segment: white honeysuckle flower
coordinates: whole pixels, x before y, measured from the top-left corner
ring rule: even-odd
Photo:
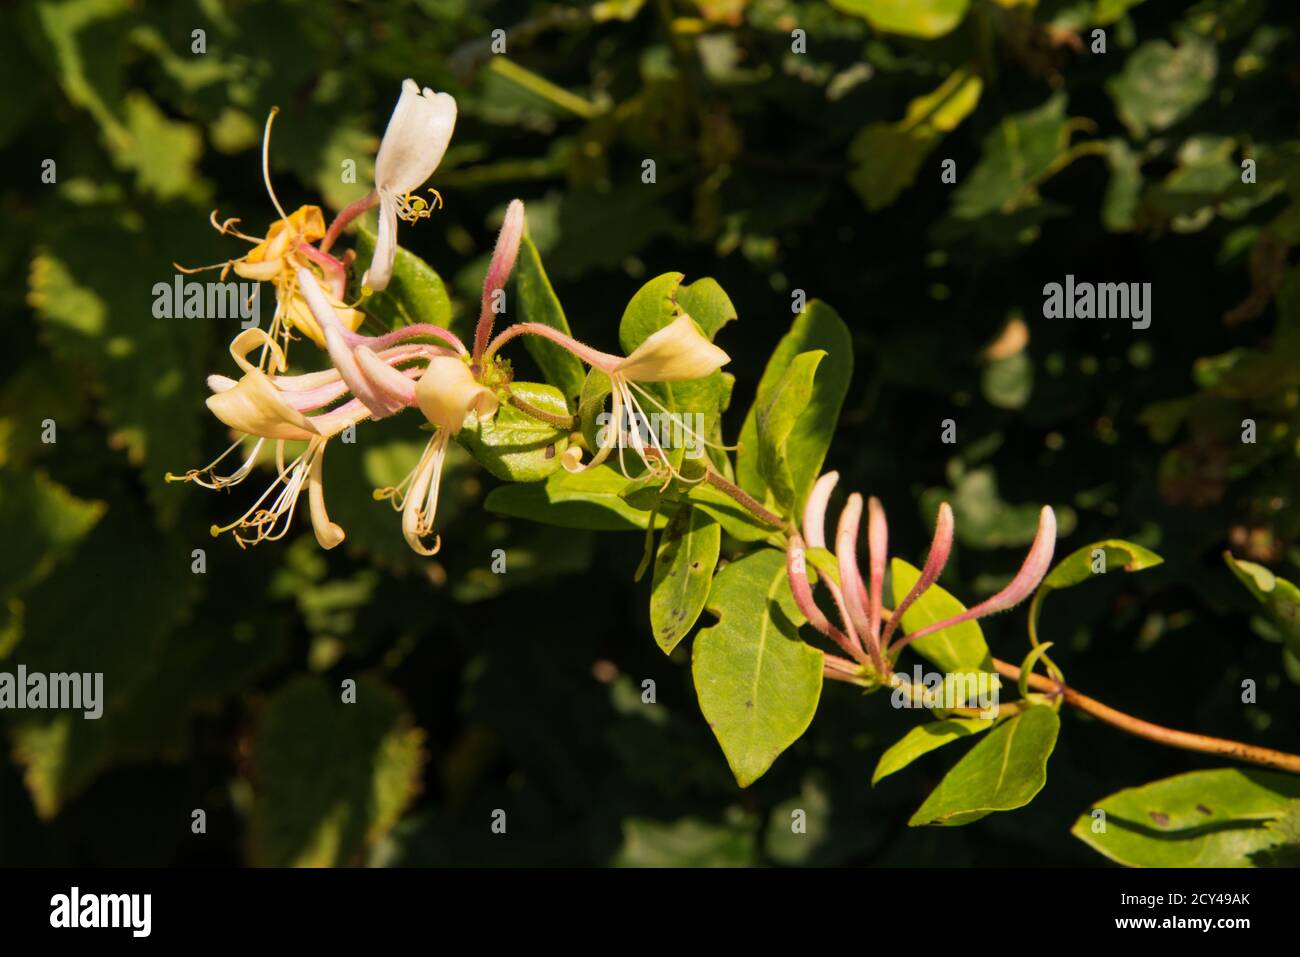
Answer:
[[[363,279],[363,284],[374,290],[385,290],[390,278],[397,247],[397,218],[413,222],[429,214],[429,203],[409,194],[428,180],[443,158],[453,132],[457,114],[456,100],[448,93],[436,93],[427,87],[422,90],[414,80],[406,79],[381,143],[376,162],[375,184],[380,203],[378,233],[371,265]],[[441,202],[437,192],[433,191],[437,202]]]
[[[601,446],[584,466],[581,450],[573,445],[564,454],[561,465],[572,473],[601,465],[614,449],[618,450],[620,469],[625,476],[624,450],[630,447],[648,471],[674,478],[682,478],[652,428],[645,427],[650,421],[638,399],[638,394],[700,445],[713,445],[705,437],[686,425],[679,413],[668,410],[639,383],[692,381],[709,375],[731,360],[728,354],[704,336],[693,319],[683,314],[645,339],[631,354],[607,366],[597,359],[593,364],[609,377],[612,402],[610,423],[598,436]]]
[[[610,377],[617,375],[630,382],[669,382],[694,380],[708,375],[730,361],[728,354],[705,337],[690,316],[683,315],[650,335],[628,356],[616,365]]]

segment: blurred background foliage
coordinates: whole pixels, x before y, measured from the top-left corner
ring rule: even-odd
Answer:
[[[1113,535],[1157,549],[1165,565],[1055,596],[1041,626],[1072,683],[1114,705],[1170,724],[1293,750],[1300,727],[1284,656],[1220,556],[1224,550],[1295,577],[1300,374],[1300,160],[1296,8],[1285,0],[1156,3],[1139,0],[605,0],[589,3],[26,0],[9,9],[0,39],[0,136],[10,172],[0,192],[7,346],[0,357],[0,669],[105,671],[105,717],[11,710],[0,715],[0,864],[1093,864],[1101,860],[1067,834],[1075,815],[1118,788],[1213,764],[1067,715],[1046,788],[1030,807],[956,830],[904,826],[945,765],[925,760],[871,789],[878,754],[918,719],[833,685],[808,733],[750,790],[738,790],[694,700],[684,643],[666,659],[650,636],[638,535],[577,532],[493,517],[480,503],[497,481],[464,458],[448,471],[438,559],[418,560],[369,489],[398,479],[425,440],[407,417],[368,428],[330,454],[329,504],[349,538],[336,552],[320,552],[304,519],[285,541],[245,552],[207,532],[243,499],[163,483],[162,475],[207,463],[226,441],[202,405],[206,373],[228,370],[233,322],[152,318],[152,287],[174,270],[238,255],[206,222],[213,206],[257,233],[274,217],[258,171],[261,124],[278,104],[271,168],[283,203],[338,207],[366,191],[377,141],[405,76],[457,96],[461,119],[436,184],[447,206],[401,240],[441,272],[464,332],[505,202],[524,198],[531,231],[577,334],[612,349],[621,308],[645,279],[672,269],[720,280],[741,316],[721,337],[738,381],[726,433],[734,436],[767,356],[789,322],[795,289],[831,302],[854,330],[857,372],[827,465],[890,507],[897,553],[919,561],[937,498],[953,501],[960,540],[945,586],[971,603],[1002,585],[1019,561],[1040,502],[1059,507],[1065,551]],[[1043,286],[1070,273],[1084,281],[1153,283],[1154,323],[1042,319]],[[993,652],[1017,661],[1024,649],[1023,612],[987,624]],[[1259,682],[1259,705],[1239,702],[1245,677]],[[358,681],[358,704],[339,705],[343,680]],[[508,574],[491,574],[492,549],[507,550]],[[507,811],[508,836],[491,833],[494,809]],[[791,834],[793,809],[807,812],[808,834]],[[191,833],[193,809],[207,811],[207,834]],[[940,442],[943,419],[955,421],[957,445]],[[644,680],[656,682],[657,705],[641,703]]]

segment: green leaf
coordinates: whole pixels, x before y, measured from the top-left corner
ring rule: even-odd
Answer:
[[[881,122],[869,124],[857,133],[849,147],[850,158],[856,165],[848,180],[871,212],[892,204],[900,193],[914,182],[922,163],[947,132],[955,128],[977,107],[982,91],[982,79],[964,70],[956,70],[937,89],[910,102],[903,120],[895,123]]]
[[[1053,169],[1053,165],[1069,146],[1070,128],[1066,114],[1066,95],[1057,93],[1036,109],[1005,116],[1000,125],[983,139],[981,160],[968,176],[964,176],[953,196],[953,215],[959,219],[976,219],[992,213],[1010,213],[1021,207],[1038,202],[1036,187]]]
[[[1176,47],[1161,39],[1145,42],[1130,55],[1122,71],[1107,82],[1106,88],[1115,102],[1118,115],[1136,138],[1170,128],[1189,115],[1212,92],[1217,71],[1217,53],[1213,43],[1187,33]]]
[[[996,721],[977,718],[951,718],[929,722],[914,728],[886,750],[877,763],[871,782],[873,786],[882,779],[906,767],[922,756],[951,742],[989,730],[994,726]]]
[[[723,326],[737,318],[735,306],[717,281],[706,276],[693,283],[681,285],[677,288],[675,296],[678,306],[695,321],[710,341],[714,339]]]
[[[1291,654],[1300,656],[1300,589],[1291,582],[1273,574],[1269,569],[1255,563],[1239,560],[1226,551],[1223,558],[1234,574],[1264,608],[1272,622],[1277,626]]]
[[[1045,578],[1040,588],[1046,590],[1067,588],[1089,581],[1097,574],[1103,574],[1115,568],[1119,568],[1126,572],[1136,572],[1162,564],[1163,560],[1159,555],[1139,545],[1124,540],[1109,539],[1095,542],[1078,549],[1057,563]],[[1094,573],[1095,552],[1100,549],[1104,552],[1102,572]]]
[[[1300,797],[1300,777],[1262,770],[1229,768],[1186,773],[1114,793],[1077,819],[1070,833],[1097,851],[1119,864],[1137,867],[1251,867],[1272,864],[1275,850],[1287,841],[1286,835],[1268,824],[1288,816],[1293,802]],[[1096,810],[1104,811],[1104,818],[1093,815]]]
[[[977,621],[966,621],[913,641],[908,645],[943,671],[953,673],[976,671],[993,672],[991,654]],[[965,606],[939,585],[930,586],[904,613],[900,627],[907,633],[960,614],[966,610]],[[891,562],[891,580],[895,607],[903,599],[920,578],[920,571],[902,559],[893,558]]]
[[[530,235],[525,234],[521,240],[515,274],[521,321],[543,324],[570,335],[570,328],[562,307],[546,273],[539,253]],[[558,344],[538,336],[524,336],[526,348],[550,384],[558,388],[568,402],[572,403],[569,411],[575,411],[585,376],[583,364],[578,358]]]
[[[819,367],[810,399],[786,441],[786,458],[790,464],[795,510],[800,509],[823,464],[852,375],[853,365],[852,334],[834,309],[815,299],[795,318],[790,331],[781,339],[769,360],[742,428],[736,466],[737,479],[741,487],[765,504],[770,501],[768,484],[761,473],[758,428],[758,410],[766,406],[798,354],[822,349],[827,355]]]
[[[533,482],[542,480],[560,468],[562,454],[568,446],[568,433],[534,417],[507,403],[501,405],[494,416],[486,421],[480,421],[477,415],[470,415],[456,438],[491,474],[506,481]],[[541,411],[560,416],[570,415],[564,395],[555,387],[538,383],[516,382],[511,385],[511,392]]]
[[[413,324],[431,324],[445,328],[449,327],[452,315],[451,302],[445,285],[438,273],[418,256],[399,246],[397,250],[390,282],[383,292],[373,292],[362,301],[361,309],[375,316],[388,327],[394,329]],[[358,224],[356,243],[357,257],[361,263],[368,263],[373,255],[375,236],[367,227]]]
[[[689,285],[681,285],[681,273],[666,273],[644,284],[628,304],[620,322],[619,339],[625,354],[631,354],[645,339],[683,314],[690,316],[710,340],[728,322],[735,318],[735,308],[717,283],[706,278]],[[728,406],[732,377],[718,370],[700,379],[673,383],[647,383],[643,385],[664,408],[659,408],[641,396],[645,413],[666,412],[680,415],[684,424],[708,438],[714,434],[719,414]],[[702,417],[702,431],[697,421],[696,416]]]
[[[682,273],[670,272],[658,276],[644,284],[633,296],[626,307],[620,322],[619,331],[620,345],[626,355],[630,355],[645,339],[674,320],[679,314],[676,293],[684,277]]]
[[[756,415],[758,442],[759,471],[783,512],[789,515],[795,506],[798,493],[795,487],[794,470],[788,456],[787,442],[798,421],[806,410],[813,391],[816,370],[826,355],[825,351],[804,352],[795,357],[778,383],[765,398]]]
[[[607,464],[581,472],[570,473],[561,469],[551,474],[544,482],[518,483],[499,487],[491,491],[483,503],[486,508],[497,513],[563,527],[609,531],[644,530],[650,519],[649,513],[630,506],[619,494],[632,482]],[[666,522],[662,515],[655,520],[657,529]]]
[[[678,509],[662,534],[655,559],[650,606],[651,625],[655,639],[666,654],[671,652],[694,625],[705,605],[720,552],[721,529],[718,523],[701,510],[687,506]]]
[[[1034,373],[1034,363],[1026,352],[1022,351],[1013,355],[989,360],[982,370],[981,390],[988,403],[996,408],[1013,410],[1023,408],[1028,402],[1033,391]]]
[[[252,743],[254,800],[251,823],[250,853],[256,866],[332,866],[356,862],[362,850],[380,840],[395,824],[418,789],[423,756],[423,732],[415,727],[398,696],[373,676],[356,681],[355,703],[344,703],[341,691],[308,677],[298,677],[277,692],[267,704]]]
[[[109,428],[95,440],[125,451],[129,463],[142,469],[142,481],[161,524],[170,524],[193,489],[163,482],[164,474],[205,464],[198,441],[206,372],[229,372],[232,367],[207,368],[206,347],[214,333],[224,338],[238,331],[238,316],[201,321],[153,316],[149,298],[159,301],[155,286],[174,288],[168,264],[174,259],[183,263],[212,262],[215,236],[206,223],[187,208],[176,206],[149,212],[149,225],[90,211],[61,210],[51,228],[55,235],[32,259],[27,299],[39,316],[53,355],[62,363],[77,370],[97,400]]]
[[[102,673],[101,719],[85,720],[81,712],[45,710],[5,712],[16,756],[38,815],[48,819],[79,794],[105,769],[127,758],[140,757],[137,739],[123,735],[120,718],[133,709],[201,588],[202,578],[191,573],[191,544],[158,534],[145,513],[119,500],[54,571],[23,595],[23,635],[19,660],[33,673]]]
[[[755,862],[756,836],[752,827],[742,824],[715,824],[688,817],[667,823],[632,817],[623,822],[623,844],[614,860],[614,865],[620,867],[731,867],[748,866]]]
[[[800,640],[797,627],[804,622],[787,583],[784,554],[774,549],[764,549],[725,566],[715,578],[706,607],[720,618],[718,624],[699,633],[693,644],[692,670],[701,709],[722,748],[738,784],[744,788],[763,775],[779,755],[804,733],[813,718],[821,692],[824,654]]]
[[[957,27],[965,16],[970,0],[831,0],[831,5],[846,12],[864,17],[876,29],[885,32],[926,39],[931,39],[945,35]]]
[[[1141,571],[1163,563],[1163,559],[1155,553],[1143,547],[1124,540],[1110,539],[1092,543],[1073,552],[1057,564],[1043,580],[1029,607],[1029,633],[1036,638],[1041,606],[1049,592],[1078,585],[1118,567],[1127,572]],[[1094,572],[1095,553],[1102,550],[1102,572]]]
[[[58,562],[99,522],[106,508],[106,502],[79,500],[42,471],[0,471],[0,540],[6,544],[0,555],[0,597],[7,597],[44,579]]]
[[[1125,139],[1116,137],[1107,141],[1106,159],[1111,173],[1102,204],[1102,222],[1108,230],[1115,232],[1127,232],[1134,229],[1137,219],[1143,182],[1140,155],[1132,150]]]
[[[53,73],[70,103],[86,111],[98,126],[104,143],[116,166],[136,172],[136,188],[165,201],[183,197],[202,202],[209,190],[196,168],[202,149],[202,138],[197,126],[169,118],[152,98],[138,90],[124,91],[127,63],[134,58],[123,55],[140,16],[125,0],[73,0],[69,2],[42,2],[32,5],[34,21],[46,40]]]
[[[1046,763],[1055,746],[1060,720],[1052,707],[1036,706],[1001,723],[976,744],[947,774],[909,821],[909,826],[960,826],[980,819],[993,812],[1010,810],[1027,805],[1046,783]]]

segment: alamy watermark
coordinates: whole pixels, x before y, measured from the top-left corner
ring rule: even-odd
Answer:
[[[156,282],[152,288],[154,318],[178,318],[223,319],[238,318],[243,329],[253,328],[259,324],[260,317],[261,283],[238,281],[204,281],[186,280],[178,274],[172,282]]]
[[[627,436],[626,443],[635,446],[639,442],[642,448],[682,449],[686,458],[695,459],[705,454],[707,442],[704,437],[705,417],[702,413],[645,413],[623,407],[619,416],[622,422],[616,422],[611,412],[601,412],[597,417],[597,447],[614,446],[619,435]],[[617,434],[610,433],[617,428]]]
[[[977,710],[981,719],[994,719],[999,713],[1000,681],[996,675],[983,671],[953,673],[925,672],[921,665],[916,664],[910,677],[902,672],[895,672],[890,678],[890,685],[894,690],[891,697],[891,706],[901,709],[922,708],[930,710],[946,710],[969,709]]]
[[[81,710],[87,720],[98,720],[103,714],[103,673],[56,673],[28,672],[26,666],[19,664],[16,673],[0,672],[0,710]]]
[[[1052,282],[1043,287],[1043,317],[1050,319],[1129,319],[1133,329],[1145,330],[1151,325],[1152,283],[1107,283],[1075,282],[1074,274],[1067,274],[1064,284]]]

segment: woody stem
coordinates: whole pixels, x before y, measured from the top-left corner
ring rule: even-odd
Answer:
[[[1036,690],[1061,696],[1064,701],[1083,712],[1126,732],[1167,746],[1204,753],[1220,755],[1240,761],[1274,768],[1300,775],[1300,756],[1244,743],[1167,728],[1123,713],[1079,692],[1063,683],[1038,674],[1029,674],[1028,685]],[[1021,668],[1004,661],[993,659],[994,668],[1004,677],[1018,681],[1021,676]]]

